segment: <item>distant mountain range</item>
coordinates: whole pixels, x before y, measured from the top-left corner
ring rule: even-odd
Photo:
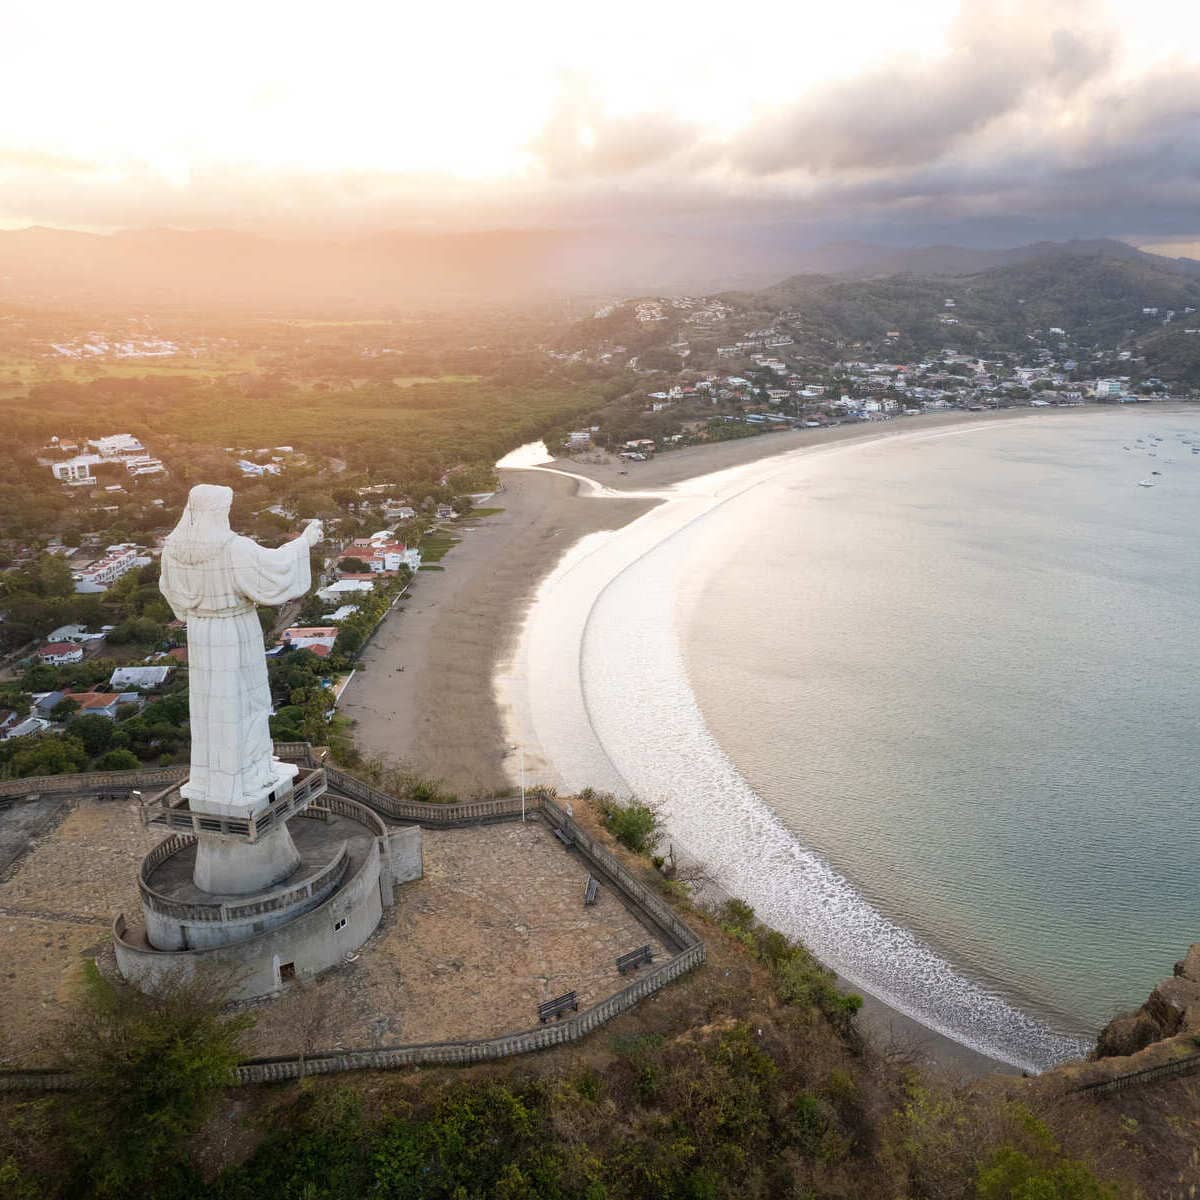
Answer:
[[[396,232],[336,240],[286,240],[228,231],[145,230],[106,235],[35,227],[0,233],[0,301],[66,306],[278,309],[291,311],[368,310],[458,303],[520,301],[762,287],[798,272],[864,279],[902,274],[930,277],[961,276],[1068,254],[1147,263],[1179,275],[1200,276],[1200,262],[1149,255],[1121,242],[1109,240],[1035,244],[1007,250],[980,250],[947,245],[902,249],[846,242],[808,250],[794,245],[785,229],[758,230],[749,234],[631,233],[603,230],[533,231],[508,230],[437,234]]]
[[[1131,262],[1146,262],[1181,274],[1200,275],[1200,261],[1149,254],[1121,241],[1110,239],[1092,239],[1063,242],[1040,242],[1002,250],[977,249],[948,245],[896,249],[858,242],[833,243],[807,253],[802,270],[820,274],[861,276],[881,276],[908,274],[929,277],[965,276],[996,268],[1016,265],[1058,255],[1072,255],[1088,258],[1100,257]]]

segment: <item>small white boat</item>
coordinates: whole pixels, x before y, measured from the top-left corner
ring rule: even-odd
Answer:
[[[1152,479],[1145,479],[1137,483],[1139,487],[1149,488],[1155,486],[1155,481]]]

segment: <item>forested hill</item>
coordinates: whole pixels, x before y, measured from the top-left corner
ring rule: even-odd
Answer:
[[[920,330],[944,344],[948,335],[939,318],[946,316],[945,299],[953,299],[958,341],[968,332],[992,345],[1019,341],[1027,333],[1054,326],[1101,342],[1145,331],[1148,316],[1158,328],[1170,309],[1181,319],[1187,307],[1200,308],[1200,273],[1181,265],[1181,261],[1143,254],[1119,243],[1097,243],[1087,249],[1053,245],[1029,259],[954,278],[901,274],[865,280],[848,280],[819,276],[795,276],[755,293],[736,293],[726,297],[746,312],[768,314],[799,308],[834,337],[857,339],[880,336],[896,328],[911,335]],[[1160,310],[1152,317],[1142,312],[1146,307]]]
[[[641,365],[666,370],[685,348],[689,368],[715,367],[718,348],[752,344],[755,334],[788,336],[788,354],[818,364],[851,357],[906,362],[937,356],[947,348],[984,357],[1025,354],[1040,347],[1063,359],[1090,363],[1100,354],[1128,350],[1141,376],[1157,376],[1169,384],[1200,386],[1200,264],[1143,253],[1118,241],[1047,244],[1006,253],[1007,261],[965,275],[898,273],[855,278],[825,274],[796,274],[761,290],[729,291],[691,300],[631,300],[573,324],[562,345],[620,346],[639,356]]]

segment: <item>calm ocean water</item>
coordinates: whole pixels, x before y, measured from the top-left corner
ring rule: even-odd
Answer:
[[[1136,1006],[1200,932],[1200,809],[1197,805],[1196,724],[1200,706],[1200,458],[1181,438],[1200,440],[1200,416],[1139,410],[988,427],[939,438],[876,444],[802,461],[704,516],[675,556],[676,622],[684,672],[708,733],[740,778],[783,826],[853,886],[883,918],[912,933],[965,977],[1061,1032],[1091,1034],[1116,1010]],[[602,711],[605,672],[597,668],[591,694]],[[857,933],[852,926],[840,948],[853,961]],[[903,989],[903,957],[885,984]],[[605,746],[623,735],[612,718]]]

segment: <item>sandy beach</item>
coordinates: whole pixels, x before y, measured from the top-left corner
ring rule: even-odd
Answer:
[[[510,655],[524,615],[539,583],[572,544],[591,532],[621,528],[656,504],[655,499],[587,496],[577,481],[551,470],[502,470],[500,490],[490,504],[503,512],[456,525],[461,541],[443,560],[444,571],[419,571],[409,592],[374,637],[341,700],[340,712],[356,721],[356,740],[363,753],[405,762],[467,796],[510,787],[512,779],[504,764],[510,752],[493,698],[495,668]],[[889,422],[784,432],[668,452],[644,463],[556,461],[550,467],[593,479],[612,491],[647,492],[800,448],[867,438],[888,437],[973,422],[1019,419],[1056,419],[1072,411],[1016,409],[984,414],[956,413]]]
[[[502,470],[501,489],[491,504],[503,512],[460,525],[462,541],[443,559],[444,571],[420,571],[410,593],[377,633],[341,701],[341,711],[356,721],[356,737],[362,752],[403,762],[442,781],[461,796],[485,794],[512,786],[517,761],[494,696],[494,676],[511,656],[524,617],[540,583],[569,548],[588,533],[621,528],[658,503],[648,496],[614,497],[612,491],[647,492],[807,446],[902,435],[964,424],[1020,419],[1053,420],[1069,417],[1070,411],[1023,409],[984,414],[957,413],[884,423],[781,433],[669,452],[643,464],[555,462],[548,469]],[[1003,1068],[998,1062],[934,1033],[869,996],[862,1020],[879,1041],[917,1047],[919,1055],[970,1075]],[[554,469],[596,480],[608,493],[598,500],[580,482]],[[571,661],[562,670],[577,670]]]
[[[504,511],[456,525],[461,541],[443,560],[445,571],[420,571],[407,595],[377,631],[341,699],[340,712],[354,720],[356,741],[363,753],[405,763],[421,773],[434,776],[464,798],[505,789],[511,785],[504,763],[510,751],[493,697],[493,676],[497,665],[508,654],[536,585],[575,540],[593,531],[620,527],[646,510],[651,502],[633,499],[591,504],[574,498],[579,484],[561,475],[532,471],[506,471],[491,505]]]

